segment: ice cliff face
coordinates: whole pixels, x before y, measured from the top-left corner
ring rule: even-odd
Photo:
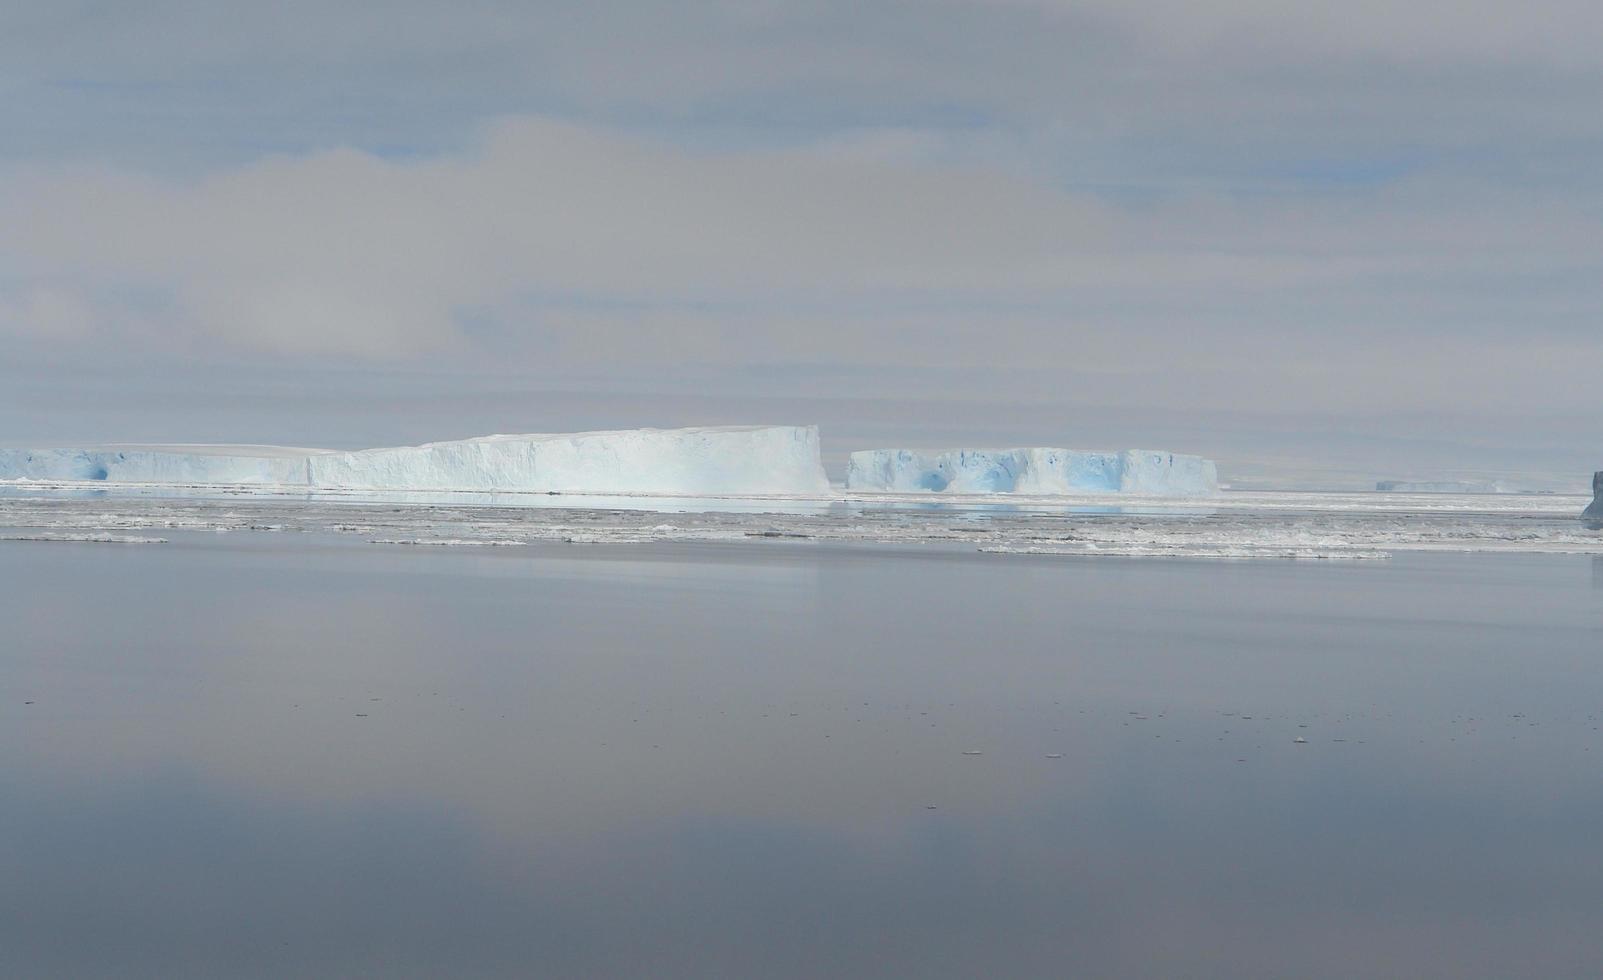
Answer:
[[[692,495],[817,494],[830,489],[820,462],[818,430],[810,426],[729,426],[669,430],[643,429],[562,434],[498,435],[404,447],[349,451],[249,446],[119,446],[77,449],[0,449],[0,478],[202,485],[215,484],[275,485],[386,490],[460,490]],[[922,453],[906,450],[870,450],[851,455],[846,486],[854,490],[1053,494],[1078,493],[1135,493],[1157,495],[1203,495],[1217,491],[1215,463],[1198,457],[1153,451],[1081,452],[1050,447]]]
[[[818,432],[815,426],[732,426],[667,430],[645,429],[563,434],[499,435],[415,446],[346,452],[268,447],[154,446],[40,450],[0,449],[0,478],[200,484],[278,484],[329,488],[688,494],[817,493],[829,487],[820,460]]]
[[[911,450],[891,449],[861,451],[851,454],[847,476],[848,490],[1050,494],[1095,493],[1134,493],[1171,496],[1210,495],[1218,490],[1216,464],[1200,457],[1156,451],[1091,452],[1052,448],[1019,448],[1011,449],[964,449],[925,453]]]
[[[310,482],[316,486],[397,489],[452,489],[635,493],[813,493],[827,491],[816,427],[773,427],[692,428],[673,430],[641,429],[559,435],[512,435],[317,456],[310,459]]]
[[[0,479],[74,480],[170,484],[307,484],[308,458],[323,451],[251,446],[174,446],[139,447],[121,446],[96,449],[0,449]]]

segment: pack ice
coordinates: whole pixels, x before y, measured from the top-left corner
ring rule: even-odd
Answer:
[[[1200,457],[1160,451],[1130,450],[1119,452],[1076,451],[1058,448],[1017,448],[1009,449],[960,449],[930,452],[901,449],[866,450],[850,454],[846,486],[850,490],[1049,494],[1100,493],[1133,493],[1170,496],[1193,496],[1213,494],[1218,490],[1216,464]]]
[[[181,484],[273,484],[326,488],[688,494],[819,493],[829,489],[820,458],[818,431],[815,426],[727,426],[662,430],[642,429],[561,434],[495,435],[415,446],[348,451],[252,446],[115,446],[85,449],[0,449],[0,478]]]

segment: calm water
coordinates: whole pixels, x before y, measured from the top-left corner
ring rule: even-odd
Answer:
[[[1364,563],[1155,561],[997,556],[788,543],[426,550],[286,534],[184,536],[159,546],[0,542],[0,976],[273,976],[1588,976],[1603,961],[1603,565],[1575,556],[1417,554]]]

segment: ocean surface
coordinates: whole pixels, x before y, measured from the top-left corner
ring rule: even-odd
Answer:
[[[0,546],[0,976],[11,977],[885,977],[1480,977],[1596,975],[1603,956],[1603,556],[1401,549],[1378,561],[1316,561],[998,553],[948,541],[842,541],[786,536],[794,515],[746,540],[520,540],[516,546],[396,547],[392,535],[234,509],[240,526],[165,518],[161,531],[93,501],[99,524],[63,504]],[[442,542],[486,521],[467,513]]]

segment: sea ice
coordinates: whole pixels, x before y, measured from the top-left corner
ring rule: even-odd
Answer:
[[[1017,448],[1009,449],[964,449],[930,452],[901,449],[866,450],[850,454],[846,485],[849,490],[1048,494],[1101,493],[1134,493],[1170,496],[1197,496],[1215,493],[1218,488],[1215,462],[1198,457],[1159,451],[1088,452],[1054,448]]]
[[[447,547],[535,547],[551,543],[740,542],[779,550],[800,541],[964,548],[994,554],[1242,559],[1380,559],[1402,550],[1603,555],[1603,538],[1592,528],[1601,521],[1574,519],[1587,503],[1582,497],[1524,496],[1444,498],[1434,506],[1372,493],[1254,493],[1132,502],[1093,508],[1046,498],[1021,498],[978,505],[926,493],[927,504],[910,506],[900,494],[854,506],[819,506],[813,498],[763,499],[761,511],[729,505],[735,498],[646,496],[548,497],[542,494],[457,495],[358,492],[297,487],[243,487],[222,493],[152,492],[144,487],[0,487],[0,536],[71,540],[79,536],[157,536],[194,545],[197,535],[241,531],[350,536],[384,544]]]
[[[0,449],[0,479],[70,480],[173,484],[258,484],[389,490],[487,490],[643,494],[726,494],[823,493],[829,488],[821,463],[816,426],[728,426],[666,430],[643,429],[562,434],[498,435],[404,447],[349,451],[242,446],[115,446],[91,449]]]

